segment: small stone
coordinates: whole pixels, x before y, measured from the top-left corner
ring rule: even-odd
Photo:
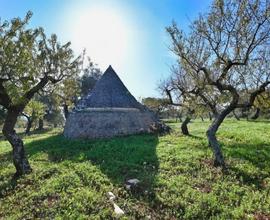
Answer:
[[[115,199],[116,197],[112,192],[108,192],[107,194],[109,198],[110,201],[111,199],[111,201]]]
[[[137,179],[131,179],[126,182],[130,185],[137,185],[140,181]]]
[[[117,216],[121,216],[124,215],[124,211],[115,203],[113,203],[114,209],[114,211]]]
[[[125,184],[125,187],[128,191],[131,187],[131,185]]]

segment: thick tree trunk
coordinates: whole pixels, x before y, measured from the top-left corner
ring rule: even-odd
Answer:
[[[225,168],[225,163],[221,147],[216,137],[216,133],[219,127],[225,118],[234,108],[235,107],[231,105],[228,107],[223,111],[219,114],[215,116],[215,118],[212,123],[208,129],[206,133],[208,140],[210,146],[213,152],[214,156],[214,164],[215,166],[219,166],[223,168]]]
[[[211,112],[208,113],[210,121],[212,121],[212,116]]]
[[[40,118],[38,122],[38,130],[43,130],[44,128],[44,122],[43,118]]]
[[[19,176],[25,174],[30,173],[32,170],[25,154],[23,142],[21,138],[17,135],[15,130],[14,129],[17,119],[17,118],[20,113],[19,111],[15,110],[8,110],[7,116],[2,130],[4,135],[9,142],[12,146],[13,152],[13,162],[16,169],[16,174],[14,175]]]
[[[216,135],[216,131],[217,131],[212,125],[207,131],[207,136],[209,143],[210,147],[211,146],[214,156],[214,165],[217,166],[225,167],[225,163],[224,159],[220,145],[217,140]]]
[[[33,122],[30,117],[28,118],[27,119],[27,126],[25,132],[26,135],[29,135],[30,134],[30,130],[32,126],[32,122]]]
[[[66,120],[67,119],[69,115],[68,106],[69,105],[65,104],[63,106],[64,110],[64,114]]]
[[[187,126],[190,121],[191,121],[191,117],[187,115],[184,121],[182,122],[181,127],[182,134],[187,135],[189,135],[188,127]]]
[[[256,108],[256,112],[255,113],[251,118],[253,120],[257,119],[259,117],[261,109],[260,111],[260,108]]]

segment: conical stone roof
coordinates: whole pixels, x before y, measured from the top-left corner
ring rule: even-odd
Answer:
[[[109,66],[99,81],[98,81],[93,89],[87,96],[83,98],[81,103],[77,106],[79,109],[90,108],[137,108],[142,110],[144,108],[132,95],[125,86],[121,80],[111,66]]]

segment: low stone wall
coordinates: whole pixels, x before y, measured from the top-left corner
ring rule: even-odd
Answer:
[[[67,119],[64,131],[64,136],[70,138],[88,138],[92,139],[97,138],[107,138],[115,136],[120,136],[133,134],[144,133],[151,133],[151,127],[158,121],[156,117],[150,112],[145,112],[129,110],[125,109],[122,111],[118,109],[117,111],[112,110],[102,111],[97,110],[87,111],[83,111],[71,113]]]

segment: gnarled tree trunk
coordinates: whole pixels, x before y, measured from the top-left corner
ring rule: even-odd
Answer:
[[[44,122],[43,118],[40,118],[38,122],[38,126],[37,130],[39,130],[39,131],[44,129]]]
[[[208,114],[209,116],[209,120],[212,121],[212,115],[210,111]]]
[[[231,105],[229,106],[219,114],[215,116],[215,118],[212,123],[208,129],[206,133],[210,147],[211,147],[214,155],[214,164],[215,166],[219,166],[223,168],[225,168],[225,164],[224,157],[222,152],[221,147],[216,137],[216,133],[219,127],[227,115],[232,111],[233,111],[234,107],[235,106]]]
[[[32,127],[32,123],[33,123],[32,117],[23,112],[22,114],[27,120],[27,122],[25,132],[26,135],[29,135],[31,127]]]
[[[2,130],[4,135],[9,142],[12,146],[13,152],[13,162],[16,169],[16,174],[14,175],[19,176],[25,174],[30,173],[32,170],[25,154],[23,142],[14,129],[17,119],[17,118],[20,113],[20,111],[15,109],[9,109],[4,123],[3,130]]]
[[[29,135],[30,134],[30,130],[32,126],[32,122],[33,122],[30,117],[26,119],[29,120],[27,122],[27,126],[25,132],[26,135]]]
[[[191,117],[187,115],[184,121],[182,122],[181,127],[182,134],[187,135],[189,135],[188,127],[187,126],[190,121],[191,121]]]
[[[67,119],[69,115],[68,106],[67,104],[63,104],[63,107],[65,119]]]

